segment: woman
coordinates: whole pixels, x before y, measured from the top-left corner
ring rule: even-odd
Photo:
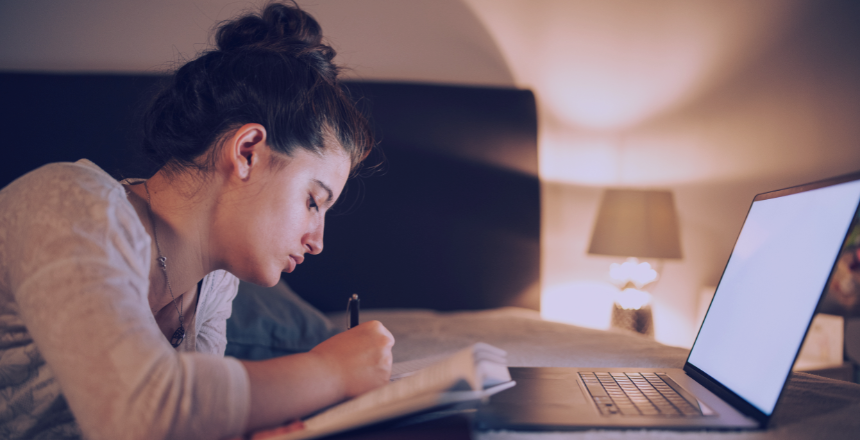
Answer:
[[[295,7],[273,3],[262,12],[221,25],[217,33],[217,48],[180,67],[146,115],[144,151],[162,167],[151,179],[117,182],[91,162],[51,164],[29,173],[0,191],[0,404],[0,438],[134,438],[223,438],[281,424],[386,383],[390,373],[392,336],[379,322],[369,322],[329,339],[307,353],[252,363],[224,357],[225,323],[240,279],[271,287],[303,261],[305,254],[317,254],[323,250],[324,215],[339,196],[349,175],[373,147],[369,127],[339,86],[331,48],[321,43],[321,30],[312,17]]]

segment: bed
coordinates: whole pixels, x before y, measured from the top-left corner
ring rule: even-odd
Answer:
[[[540,320],[540,183],[537,177],[537,120],[533,94],[522,90],[388,83],[352,83],[349,87],[373,120],[386,160],[377,176],[359,180],[348,188],[340,214],[327,219],[326,252],[310,259],[273,291],[245,285],[234,305],[234,315],[228,323],[229,354],[257,359],[311,349],[315,343],[339,330],[348,295],[356,291],[362,294],[363,320],[379,319],[395,334],[394,360],[399,362],[450,352],[479,340],[506,349],[510,366],[682,367],[687,352],[632,333],[595,330]],[[134,128],[141,105],[162,78],[155,76],[109,75],[50,75],[1,73],[0,88],[6,115],[1,122],[7,145],[41,145],[42,152],[0,162],[0,187],[43,163],[87,157],[118,177],[144,176],[153,170],[132,159],[130,147],[138,141]],[[603,439],[626,438],[759,439],[860,439],[860,385],[797,372],[790,379],[783,403],[777,408],[770,430],[732,433],[643,431],[590,431],[570,433],[474,432],[478,439]],[[89,130],[94,120],[114,131],[107,133]]]

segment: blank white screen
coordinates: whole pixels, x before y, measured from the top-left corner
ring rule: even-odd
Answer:
[[[691,351],[688,361],[768,415],[772,412],[794,360],[852,220],[860,198],[860,181],[853,181],[810,191],[754,202],[743,227],[697,339]]]

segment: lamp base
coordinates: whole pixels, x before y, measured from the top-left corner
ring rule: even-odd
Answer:
[[[654,336],[652,311],[650,305],[646,305],[638,309],[626,309],[622,307],[617,303],[614,302],[611,317],[611,326],[617,328],[636,332],[650,337]]]

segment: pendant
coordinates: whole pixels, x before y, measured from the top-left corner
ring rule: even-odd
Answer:
[[[181,324],[180,327],[176,329],[170,341],[171,345],[175,348],[179,346],[183,342],[185,338],[185,329]]]

